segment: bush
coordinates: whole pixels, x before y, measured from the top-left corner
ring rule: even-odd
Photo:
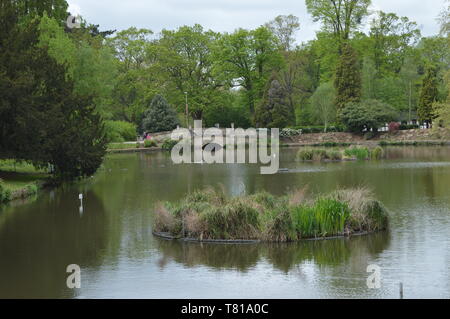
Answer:
[[[144,141],[144,147],[147,148],[156,147],[158,146],[155,140],[147,139],[145,140]]]
[[[402,124],[399,126],[399,130],[406,130],[419,129],[420,127],[419,125],[415,124]]]
[[[107,139],[109,143],[119,143],[127,141],[132,141],[136,140],[137,133],[136,130],[136,126],[132,123],[127,122],[123,121],[105,121],[105,130]]]
[[[291,128],[291,129],[299,131],[303,134],[322,133],[326,132],[325,131],[325,126],[296,126]],[[340,125],[335,125],[337,126],[330,126],[326,128],[327,133],[336,132],[344,132],[346,128]]]
[[[11,191],[7,188],[6,187],[1,179],[0,180],[0,204],[5,203],[11,200]]]
[[[302,129],[284,128],[286,129],[282,129],[280,133],[280,137],[285,138],[293,137],[296,136],[300,136],[302,133],[303,132]]]
[[[388,129],[389,133],[394,133],[398,131],[399,131],[400,127],[400,123],[396,122],[390,122],[388,126]]]
[[[164,140],[164,141],[162,145],[162,149],[167,151],[171,151],[174,146],[178,144],[178,141],[173,140],[169,139],[168,139]]]
[[[364,131],[371,131],[377,132],[379,127],[383,126],[384,124],[395,120],[397,114],[393,108],[387,104],[376,100],[367,100],[359,103],[352,102],[347,104],[343,109],[341,115],[341,120],[351,132],[360,133]]]

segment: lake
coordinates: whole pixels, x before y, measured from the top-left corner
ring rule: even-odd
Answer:
[[[20,205],[16,203],[0,208],[0,298],[399,298],[399,282],[404,284],[404,298],[450,298],[450,147],[390,147],[386,149],[387,159],[381,161],[330,163],[295,163],[296,149],[282,149],[280,167],[290,170],[274,175],[260,175],[259,165],[237,164],[205,165],[173,165],[168,153],[141,153],[109,155],[96,175],[81,182],[41,192],[38,197]],[[293,189],[307,186],[312,193],[325,193],[341,188],[369,186],[390,211],[390,231],[365,236],[321,241],[310,241],[288,244],[227,245],[169,242],[152,236],[152,217],[154,204],[159,201],[177,201],[187,193],[206,186],[222,187],[229,195],[250,194],[262,189],[279,196]],[[66,266],[77,263],[81,268],[81,289],[70,290],[66,285]],[[369,264],[381,267],[381,289],[369,289],[366,283]],[[83,193],[83,212],[79,208],[78,193]]]

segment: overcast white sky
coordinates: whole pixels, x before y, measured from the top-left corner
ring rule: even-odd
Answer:
[[[88,22],[100,25],[101,30],[122,30],[134,26],[140,28],[148,28],[156,33],[164,29],[174,29],[183,25],[191,25],[198,23],[209,29],[222,32],[226,31],[230,32],[240,27],[251,29],[259,26],[279,15],[294,14],[300,18],[301,29],[297,37],[298,43],[313,39],[316,32],[321,26],[313,22],[307,12],[304,0],[125,0],[68,0],[69,10],[72,14],[81,14]],[[401,16],[406,16],[418,23],[424,36],[435,35],[439,29],[436,19],[443,7],[445,0],[372,0],[372,10],[381,10],[387,12],[393,12]]]

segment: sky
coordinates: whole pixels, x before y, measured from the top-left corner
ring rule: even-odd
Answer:
[[[90,23],[99,24],[101,30],[122,30],[133,26],[139,28],[146,28],[158,33],[163,29],[175,29],[184,25],[200,24],[206,29],[210,29],[217,32],[231,32],[238,28],[253,29],[271,20],[276,16],[292,14],[300,18],[301,28],[297,35],[297,43],[301,43],[315,38],[315,32],[320,29],[320,23],[314,23],[307,12],[304,0],[125,0],[68,0],[70,12],[74,15],[80,15]],[[445,0],[372,0],[371,11],[393,12],[400,16],[407,16],[411,20],[417,22],[424,36],[437,35],[439,28],[436,18],[444,7]]]

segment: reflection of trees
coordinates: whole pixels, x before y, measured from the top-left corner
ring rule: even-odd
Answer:
[[[162,257],[159,263],[162,268],[171,260],[189,267],[200,265],[204,265],[218,269],[236,269],[241,271],[245,271],[256,265],[260,257],[260,245],[233,245],[211,244],[185,243],[174,241],[159,240],[158,244],[158,248],[162,253]]]
[[[217,269],[236,269],[242,271],[246,271],[255,266],[260,260],[265,259],[276,268],[286,273],[304,262],[313,262],[320,266],[328,266],[346,264],[351,260],[355,261],[367,259],[382,252],[387,246],[390,238],[388,233],[380,233],[367,236],[333,240],[305,241],[297,243],[279,244],[234,245],[203,244],[158,240],[158,248],[162,254],[159,266],[164,267],[171,260],[189,267],[203,265]]]
[[[107,244],[108,225],[102,204],[92,191],[86,194],[87,201],[84,206],[84,214],[80,216],[78,199],[73,192],[68,192],[62,187],[55,194],[53,200],[43,198],[39,201],[26,206],[15,208],[14,214],[9,216],[0,233],[0,298],[52,298],[71,297],[73,292],[66,288],[66,267],[71,264],[77,264],[82,268],[101,266]]]

